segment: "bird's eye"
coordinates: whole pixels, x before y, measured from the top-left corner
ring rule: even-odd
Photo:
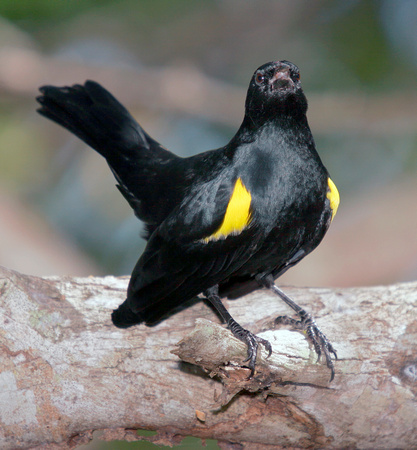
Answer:
[[[300,79],[300,73],[298,72],[294,72],[296,73],[293,73],[292,77],[294,81],[299,81]]]
[[[262,84],[265,78],[264,74],[260,72],[258,72],[255,77],[255,80],[258,85]]]

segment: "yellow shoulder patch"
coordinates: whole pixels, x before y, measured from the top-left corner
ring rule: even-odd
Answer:
[[[251,214],[250,210],[251,200],[251,195],[242,182],[241,178],[238,178],[236,182],[230,199],[226,211],[222,224],[217,231],[208,237],[203,239],[204,242],[215,241],[222,239],[224,239],[230,235],[237,235],[243,231],[248,226],[251,221]]]
[[[336,214],[340,201],[340,196],[338,190],[333,182],[329,177],[328,179],[328,191],[326,196],[330,203],[330,207],[332,211],[332,215],[331,220],[333,220],[333,219]]]

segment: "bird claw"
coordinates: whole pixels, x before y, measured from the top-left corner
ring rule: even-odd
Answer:
[[[232,332],[234,336],[246,344],[248,348],[248,358],[244,362],[249,362],[247,365],[251,372],[249,378],[252,378],[254,374],[259,344],[262,344],[268,352],[267,358],[271,357],[272,351],[272,347],[269,341],[266,340],[257,336],[248,330],[245,329],[235,322],[229,325],[229,328]]]
[[[296,329],[305,332],[309,341],[313,344],[316,353],[318,357],[316,361],[319,361],[323,353],[325,357],[327,366],[331,372],[330,382],[334,379],[335,371],[332,356],[333,355],[335,360],[337,360],[337,355],[336,351],[324,333],[319,329],[311,315],[302,309],[298,313],[300,317],[300,321],[287,316],[280,316],[275,319],[275,324],[283,324],[290,325]]]

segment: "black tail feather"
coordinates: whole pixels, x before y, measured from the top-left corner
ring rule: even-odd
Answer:
[[[177,161],[178,157],[164,148],[147,134],[122,104],[98,83],[93,81],[86,81],[84,85],[77,84],[67,87],[44,86],[39,89],[42,95],[36,98],[40,106],[39,113],[67,129],[105,157],[119,184],[119,189],[132,207],[138,217],[150,227],[149,234],[166,216],[175,203],[175,198],[164,208],[154,208],[154,205],[175,191],[173,187],[176,181],[174,175],[166,173],[172,161]]]
[[[114,310],[111,316],[114,325],[119,328],[126,328],[142,323],[143,321],[142,317],[138,314],[133,312],[126,303],[126,301],[117,308],[119,309]]]
[[[39,91],[44,95],[36,97],[41,106],[38,110],[40,114],[54,121],[67,129],[89,145],[107,159],[112,159],[118,154],[122,153],[124,157],[131,156],[140,149],[149,149],[150,145],[144,131],[137,122],[123,106],[105,89],[95,81],[88,81],[83,85],[78,84],[68,87],[42,86]]]

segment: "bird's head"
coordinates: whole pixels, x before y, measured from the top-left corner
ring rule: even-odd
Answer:
[[[307,101],[301,87],[299,70],[296,65],[288,61],[283,60],[281,61],[267,63],[259,67],[255,72],[251,80],[248,91],[245,105],[246,113],[253,123],[257,124],[269,120],[273,120],[282,116],[296,116],[305,115],[307,108]]]

